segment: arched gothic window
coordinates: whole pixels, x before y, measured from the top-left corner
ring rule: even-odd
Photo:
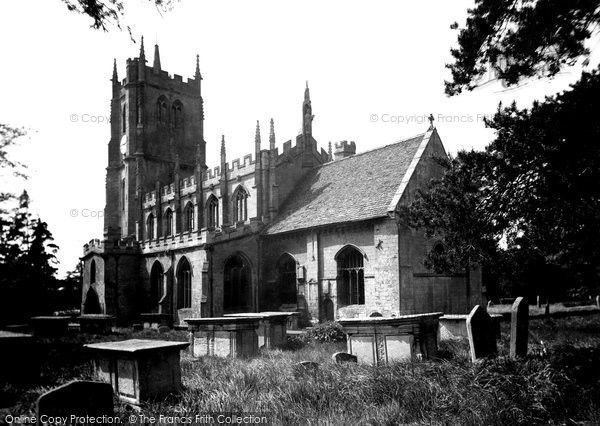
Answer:
[[[172,236],[173,234],[173,214],[172,209],[168,208],[165,213],[165,236]]]
[[[279,292],[279,300],[281,304],[297,304],[296,271],[297,265],[294,258],[288,254],[283,254],[279,259],[277,263],[277,285]]]
[[[90,266],[90,284],[92,284],[96,282],[96,265],[95,260],[92,260]]]
[[[179,127],[182,125],[183,121],[183,107],[182,103],[178,100],[177,100],[173,103],[172,108],[172,121],[173,127]]]
[[[247,202],[248,194],[246,190],[242,187],[238,186],[233,195],[234,207],[233,212],[234,222],[245,221],[247,220]]]
[[[150,276],[151,292],[150,308],[151,312],[159,312],[159,301],[162,299],[164,290],[163,289],[164,271],[161,264],[158,260],[154,262],[152,267]]]
[[[184,231],[189,232],[193,230],[194,228],[194,208],[191,202],[188,202],[184,210]]]
[[[235,255],[228,259],[224,268],[224,278],[223,309],[227,312],[246,312],[250,309],[251,271],[250,267],[246,260],[241,255]]]
[[[179,266],[177,272],[177,305],[178,309],[187,308],[191,308],[192,291],[191,278],[191,267],[189,261],[184,256],[179,263]]]
[[[214,228],[219,226],[219,206],[218,199],[212,194],[207,201],[207,228]]]
[[[364,255],[355,247],[351,246],[347,246],[336,255],[338,273],[337,280],[337,291],[339,304],[344,306],[358,304],[360,305],[365,304],[364,279]]]
[[[154,227],[154,217],[152,213],[150,213],[147,219],[146,224],[146,231],[147,239],[151,240],[155,238]]]
[[[157,122],[161,124],[166,124],[168,121],[168,110],[166,98],[162,96],[158,99],[157,104],[157,113],[156,111]]]

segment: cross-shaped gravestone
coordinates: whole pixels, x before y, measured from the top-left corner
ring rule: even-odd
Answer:
[[[518,297],[513,304],[511,310],[511,322],[510,345],[510,356],[513,358],[524,356],[527,354],[528,335],[528,329],[529,307],[527,301],[522,297]]]
[[[473,362],[486,357],[496,355],[497,351],[494,327],[493,320],[483,307],[476,305],[470,313],[466,321],[467,331],[470,348],[471,357]]]

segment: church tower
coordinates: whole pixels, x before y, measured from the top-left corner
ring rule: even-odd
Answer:
[[[180,75],[170,75],[162,69],[158,45],[155,45],[153,63],[151,67],[147,64],[142,36],[139,57],[126,60],[125,78],[119,82],[115,61],[113,66],[111,112],[111,138],[109,143],[106,188],[105,227],[105,239],[113,240],[123,238],[144,240],[143,211],[143,194],[176,180],[195,175],[197,180],[205,168],[205,142],[203,136],[204,113],[201,92],[201,76],[197,57],[194,77],[184,81]]]

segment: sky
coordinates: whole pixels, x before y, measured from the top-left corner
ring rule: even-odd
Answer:
[[[231,0],[216,2],[180,0],[171,11],[160,11],[148,0],[127,0],[124,24],[131,27],[132,34],[111,26],[107,32],[90,28],[90,18],[68,11],[62,0],[22,0],[3,3],[0,18],[0,37],[2,44],[0,123],[28,128],[28,133],[11,152],[12,158],[28,165],[29,180],[25,181],[1,173],[1,185],[16,194],[26,188],[31,198],[31,210],[47,222],[59,247],[59,276],[74,268],[87,240],[102,237],[107,145],[110,135],[109,114],[113,57],[117,60],[119,79],[124,77],[126,59],[139,55],[139,38],[144,36],[148,64],[152,64],[155,43],[159,43],[162,68],[172,74],[193,78],[196,54],[200,55],[208,167],[217,166],[221,135],[226,135],[228,161],[252,152],[256,120],[260,120],[264,147],[267,143],[268,121],[273,117],[278,147],[298,134],[301,127],[301,108],[306,80],[310,88],[313,111],[313,135],[325,150],[329,142],[356,141],[357,152],[369,150],[424,132],[429,124],[425,118],[433,113],[438,131],[449,154],[462,149],[482,149],[493,139],[493,131],[484,127],[483,116],[493,114],[501,101],[504,105],[515,100],[521,107],[565,89],[581,75],[581,64],[568,69],[553,79],[527,81],[519,87],[506,90],[499,82],[490,82],[472,92],[449,98],[443,92],[443,82],[450,77],[445,65],[451,61],[450,48],[455,46],[457,32],[449,28],[453,22],[464,23],[471,0],[383,1],[263,1]],[[594,40],[591,67],[597,65],[599,50]]]

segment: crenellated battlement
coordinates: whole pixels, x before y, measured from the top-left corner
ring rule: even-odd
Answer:
[[[196,78],[188,78],[184,79],[181,75],[177,74],[170,75],[167,71],[161,70],[157,72],[154,71],[153,67],[145,65],[145,79],[150,82],[160,83],[174,89],[195,94],[198,90],[198,82]],[[125,78],[121,80],[121,86],[125,86],[131,82],[136,82],[138,79],[139,58],[128,58],[126,62],[127,70]]]
[[[243,175],[254,172],[256,162],[252,154],[248,154],[241,158],[243,159],[237,158],[231,161],[231,163],[226,163],[227,170],[226,170],[230,177],[235,177],[238,175]],[[221,177],[221,166],[215,166],[217,167],[207,169],[206,173],[204,175],[203,179],[205,182],[211,180]]]

